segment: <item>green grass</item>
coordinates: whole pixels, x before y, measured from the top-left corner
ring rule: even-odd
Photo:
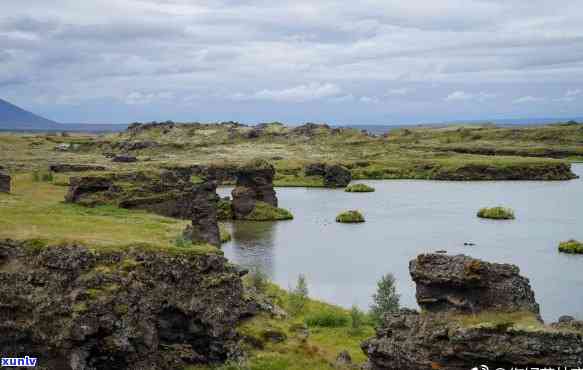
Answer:
[[[357,184],[352,184],[348,186],[345,188],[345,192],[359,192],[357,193],[366,192],[374,192],[375,190],[376,189],[372,187],[365,184],[359,183]]]
[[[250,214],[246,215],[244,219],[250,221],[270,221],[285,220],[289,220],[293,219],[293,215],[288,210],[280,208],[274,207],[264,202],[259,202],[256,203],[255,207]]]
[[[331,328],[344,327],[348,325],[350,320],[348,314],[344,312],[339,312],[331,310],[323,310],[306,316],[305,320],[306,324],[310,327],[329,327]]]
[[[46,244],[57,245],[79,241],[94,248],[126,248],[137,247],[149,249],[166,249],[170,251],[179,252],[174,246],[176,236],[181,234],[188,222],[160,216],[143,211],[122,209],[114,206],[101,206],[90,208],[62,202],[66,191],[65,187],[43,182],[37,183],[32,181],[30,174],[22,174],[13,177],[13,194],[0,194],[0,238],[9,238],[17,240],[43,240]],[[189,252],[200,251],[204,252],[213,251],[207,246],[195,246]]]
[[[489,328],[501,330],[506,330],[510,329],[526,331],[541,331],[545,330],[552,331],[553,329],[544,325],[537,317],[535,314],[529,311],[506,312],[488,311],[472,315],[468,314],[464,315],[456,315],[450,318],[455,323],[465,328]]]
[[[365,222],[364,216],[358,211],[356,210],[350,210],[340,213],[336,218],[336,222],[343,223],[360,223]]]
[[[570,239],[572,240],[562,242],[559,244],[559,248],[558,248],[560,252],[571,254],[583,254],[583,243],[580,242],[576,240]]]
[[[515,219],[515,215],[513,210],[508,208],[502,207],[495,207],[491,208],[483,208],[478,211],[477,217],[482,218],[501,220],[508,220]]]

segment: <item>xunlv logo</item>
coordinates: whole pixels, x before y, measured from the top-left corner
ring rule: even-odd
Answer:
[[[1,367],[36,367],[37,363],[37,358],[33,358],[28,356],[21,358],[2,358],[1,361]]]

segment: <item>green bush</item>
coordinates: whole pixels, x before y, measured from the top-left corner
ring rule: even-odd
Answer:
[[[52,172],[48,172],[34,171],[32,174],[32,178],[33,182],[53,182],[54,178],[54,176]]]
[[[309,294],[307,282],[306,278],[304,274],[300,274],[298,277],[297,285],[294,289],[290,291],[289,296],[289,300],[288,304],[290,313],[295,316],[303,312],[307,302]]]
[[[269,284],[269,280],[266,274],[258,267],[254,267],[249,273],[246,277],[245,281],[248,286],[253,288],[259,292],[265,292]]]
[[[257,221],[268,221],[285,220],[289,220],[293,219],[293,215],[288,210],[280,208],[274,207],[264,202],[259,201],[256,204],[252,212],[246,216],[245,216],[244,220]]]
[[[318,312],[312,313],[306,316],[305,321],[308,326],[313,327],[325,327],[330,328],[343,327],[347,326],[350,320],[348,316],[344,313],[339,311],[331,310],[323,310]]]
[[[336,218],[336,222],[345,223],[358,223],[365,222],[364,216],[358,211],[356,210],[350,210],[340,213]]]
[[[351,324],[351,328],[350,333],[354,335],[359,335],[362,331],[362,325],[364,324],[365,314],[355,305],[353,305],[350,312]]]
[[[513,210],[509,208],[501,207],[494,207],[492,208],[483,208],[478,211],[477,216],[481,218],[496,219],[502,219],[504,220],[515,219],[515,215]]]
[[[583,254],[583,243],[573,239],[567,241],[559,243],[559,251],[564,253],[573,254]]]
[[[377,283],[377,293],[373,295],[373,303],[370,308],[370,313],[372,318],[375,323],[380,324],[385,313],[397,311],[400,307],[400,296],[396,290],[396,280],[392,274],[388,273],[381,278]]]
[[[374,192],[375,190],[374,188],[365,184],[357,183],[359,184],[352,184],[348,186],[345,188],[345,192]]]

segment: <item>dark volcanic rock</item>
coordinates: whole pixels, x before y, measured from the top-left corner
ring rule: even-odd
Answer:
[[[191,167],[192,174],[200,177],[208,181],[215,181],[219,183],[231,182],[232,183],[236,181],[237,166],[233,165],[223,164],[225,165],[214,164],[209,165],[195,165]]]
[[[452,256],[441,254],[423,254],[410,262],[409,268],[411,276],[417,287],[416,299],[422,309],[432,312],[443,311],[452,311],[468,313],[477,313],[484,310],[521,311],[530,311],[539,316],[539,307],[536,301],[528,279],[520,276],[518,267],[510,264],[499,264],[486,262],[462,255]]]
[[[407,309],[385,315],[384,320],[375,337],[364,341],[361,346],[369,359],[368,370],[425,370],[432,369],[467,370],[483,364],[491,369],[502,368],[543,368],[563,366],[574,367],[583,365],[583,325],[579,328],[576,321],[568,320],[545,327],[540,319],[539,308],[527,279],[520,276],[517,266],[490,263],[463,256],[430,255],[421,255],[410,263],[410,272],[417,285],[418,304],[425,310],[421,313]]]
[[[330,130],[330,126],[326,124],[306,123],[306,124],[296,127],[291,130],[292,133],[298,135],[304,135],[310,137],[314,136],[317,132],[319,130]]]
[[[454,169],[438,169],[433,178],[436,180],[461,181],[474,180],[570,180],[579,177],[571,171],[571,166],[569,163],[556,161],[543,164],[536,163],[532,164],[522,164],[524,163],[510,164],[504,167],[485,164],[472,163],[464,165]]]
[[[105,171],[108,169],[104,166],[99,165],[79,164],[57,163],[59,164],[49,164],[49,171],[57,173],[72,172],[77,172],[98,171]]]
[[[258,160],[239,167],[236,172],[237,183],[232,192],[232,207],[235,218],[243,218],[250,213],[255,207],[256,202],[261,201],[275,207],[279,206],[275,191],[273,187],[273,181],[275,170],[273,166],[267,162],[262,160]]]
[[[159,143],[149,140],[144,141],[122,141],[114,143],[112,146],[115,149],[125,152],[144,149],[156,147],[160,145]]]
[[[319,176],[323,177],[325,186],[333,188],[338,187],[345,187],[349,184],[352,179],[351,173],[348,169],[343,166],[335,164],[331,165],[323,163],[312,163],[304,166],[304,172],[306,176]]]
[[[217,205],[219,198],[216,192],[216,183],[212,182],[208,182],[194,187],[191,201],[192,225],[190,238],[194,244],[202,243],[206,243],[220,247],[220,235],[217,218]]]
[[[85,196],[109,190],[113,186],[113,181],[111,177],[89,176],[82,177],[71,177],[69,181],[69,190],[65,197],[65,201],[69,203],[78,203]]]
[[[116,155],[116,156],[112,158],[112,162],[123,163],[131,163],[136,162],[138,161],[137,157],[129,155]]]
[[[191,363],[216,363],[240,356],[235,328],[241,317],[248,314],[239,272],[218,254],[174,253],[142,249],[135,247],[123,250],[91,251],[80,245],[66,246],[45,246],[0,240],[0,353],[16,357],[30,356],[39,358],[41,368],[62,370],[111,369],[151,370],[180,369]]]
[[[11,176],[7,173],[0,169],[0,192],[6,193],[10,193],[11,189]]]

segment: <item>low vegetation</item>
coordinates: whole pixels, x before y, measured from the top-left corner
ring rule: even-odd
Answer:
[[[365,184],[359,183],[357,184],[352,184],[346,187],[345,190],[347,192],[359,192],[357,193],[364,192],[374,192],[375,190],[374,188]]]
[[[583,254],[583,243],[579,241],[571,239],[571,240],[559,243],[559,251],[564,253],[573,254]]]
[[[286,220],[290,220],[294,218],[290,211],[286,210],[286,209],[274,207],[264,202],[257,202],[252,212],[246,216],[245,215],[245,220],[254,221],[267,221]]]
[[[508,220],[515,219],[515,215],[513,210],[509,208],[501,207],[494,207],[492,208],[483,208],[478,211],[477,215],[479,218],[483,218],[501,220]]]
[[[380,324],[384,315],[387,313],[399,310],[400,306],[400,296],[397,292],[396,287],[396,279],[392,274],[388,273],[381,278],[377,283],[377,290],[373,297],[373,302],[370,308],[370,315],[372,319],[376,324]]]
[[[355,210],[350,210],[340,213],[336,218],[336,222],[343,223],[360,223],[365,222],[364,216],[359,211]]]
[[[451,319],[462,327],[467,328],[483,328],[502,329],[504,330],[512,328],[516,330],[534,331],[538,331],[547,329],[544,325],[533,312],[529,311],[507,312],[488,311],[477,314],[468,314],[453,316]]]

